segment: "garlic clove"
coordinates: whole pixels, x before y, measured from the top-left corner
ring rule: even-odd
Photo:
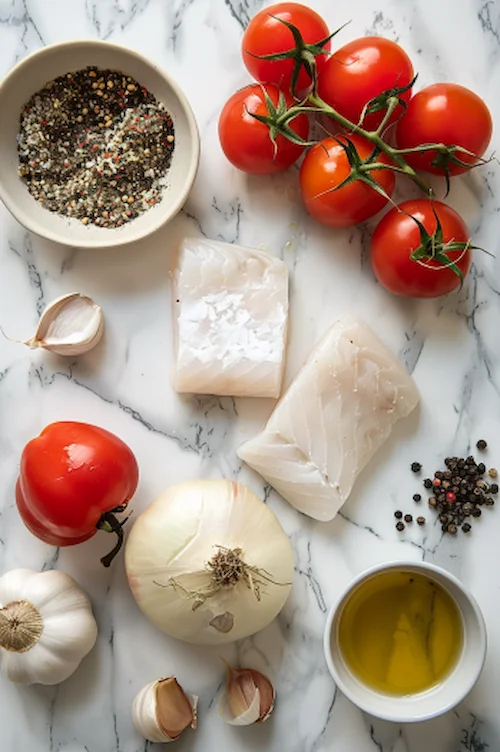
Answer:
[[[235,669],[227,665],[226,689],[219,704],[219,713],[225,722],[234,725],[249,725],[255,722],[263,722],[269,717],[274,707],[275,695],[274,687],[268,678],[261,673],[253,669]]]
[[[51,302],[42,313],[35,335],[29,340],[24,343],[32,348],[40,347],[60,355],[73,356],[83,354],[87,352],[97,345],[103,334],[104,320],[101,307],[89,297],[79,293],[70,293]]]
[[[189,725],[194,730],[197,724],[197,696],[191,695],[185,692],[173,676],[150,683],[139,692],[133,702],[132,715],[134,725],[139,733],[148,740],[154,742],[168,742],[175,741]]]

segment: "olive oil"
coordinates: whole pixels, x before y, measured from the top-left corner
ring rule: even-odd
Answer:
[[[456,603],[443,587],[424,575],[407,571],[392,571],[374,575],[359,585],[348,598],[341,611],[338,626],[338,638],[340,651],[347,666],[358,679],[376,691],[397,695],[404,695],[422,692],[440,683],[453,669],[460,655],[463,643],[462,619]]]

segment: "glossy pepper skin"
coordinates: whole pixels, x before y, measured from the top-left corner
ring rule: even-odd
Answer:
[[[118,551],[123,537],[122,522],[117,521],[113,513],[124,511],[138,484],[138,466],[134,455],[128,446],[115,435],[97,426],[78,422],[57,422],[49,425],[25,446],[21,457],[20,472],[16,488],[16,501],[19,512],[27,528],[42,541],[57,546],[68,546],[80,543],[90,538],[100,529],[117,534],[119,539],[116,548],[101,562],[107,567]]]

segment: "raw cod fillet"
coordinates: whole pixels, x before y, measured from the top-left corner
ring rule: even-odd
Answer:
[[[326,333],[279,402],[262,432],[239,448],[237,455],[255,470],[289,502],[298,510],[318,520],[327,521],[333,518],[346,500],[358,475],[389,435],[395,423],[414,409],[419,402],[419,394],[413,381],[396,358],[364,323],[350,315],[338,320]]]
[[[183,241],[173,282],[175,358],[173,381],[175,390],[181,392],[234,396],[279,397],[283,378],[288,316],[288,271],[284,262],[263,252],[216,241],[190,238]]]

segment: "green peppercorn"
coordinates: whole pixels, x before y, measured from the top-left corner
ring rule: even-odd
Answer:
[[[426,521],[424,517],[422,516],[418,516],[416,520],[418,525],[422,526],[423,525],[424,525]]]

